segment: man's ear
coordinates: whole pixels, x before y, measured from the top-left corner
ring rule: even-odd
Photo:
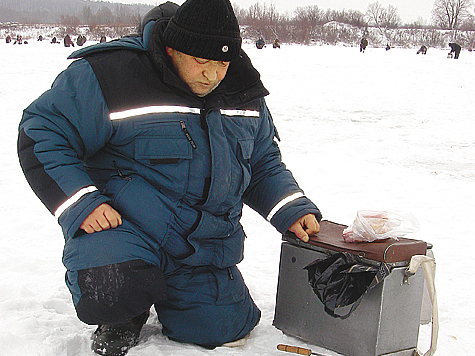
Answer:
[[[171,57],[174,50],[171,48],[167,46],[166,45],[166,50],[168,55]]]

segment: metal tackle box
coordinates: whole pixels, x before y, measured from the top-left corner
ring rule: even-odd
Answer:
[[[405,272],[409,261],[414,254],[426,254],[427,244],[421,240],[403,239],[369,243],[345,243],[341,235],[346,226],[328,221],[322,221],[320,232],[306,244],[290,233],[283,236],[275,311],[273,325],[284,333],[304,340],[312,344],[350,356],[413,356],[416,350],[419,330],[424,282],[424,277],[420,268],[415,275],[407,277]],[[327,258],[332,254],[344,251],[356,255],[360,261],[366,264],[380,265],[382,261],[391,267],[389,275],[379,284],[365,293],[356,309],[345,319],[332,317],[324,311],[324,305],[317,297],[308,281],[308,274],[305,267],[315,261]]]

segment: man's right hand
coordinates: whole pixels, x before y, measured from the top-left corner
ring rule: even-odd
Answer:
[[[87,233],[92,233],[97,232],[111,228],[115,228],[122,224],[121,215],[114,209],[109,205],[104,203],[95,208],[91,213],[83,222],[79,227]]]

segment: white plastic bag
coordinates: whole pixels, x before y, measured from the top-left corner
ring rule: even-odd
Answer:
[[[409,233],[419,231],[420,227],[418,220],[411,214],[406,212],[373,211],[365,210],[361,210],[357,212],[357,216],[352,225],[351,225],[343,231],[343,237],[346,242],[353,242],[357,241],[362,242],[371,242],[377,240],[384,240],[390,238],[397,239]]]

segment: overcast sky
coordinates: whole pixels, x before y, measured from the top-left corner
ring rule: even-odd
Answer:
[[[236,4],[242,8],[246,8],[258,2],[261,4],[274,4],[277,9],[281,13],[287,11],[292,13],[295,8],[301,6],[316,5],[323,9],[337,9],[358,10],[365,13],[369,4],[378,1],[376,0],[258,0],[231,0],[231,3]],[[399,15],[404,22],[411,22],[416,20],[420,17],[428,23],[430,22],[430,12],[433,6],[434,0],[378,0],[385,7],[390,4],[396,7]],[[156,5],[166,1],[148,0],[109,0],[113,2],[128,3],[143,3]],[[174,2],[180,5],[185,0],[175,0]]]

